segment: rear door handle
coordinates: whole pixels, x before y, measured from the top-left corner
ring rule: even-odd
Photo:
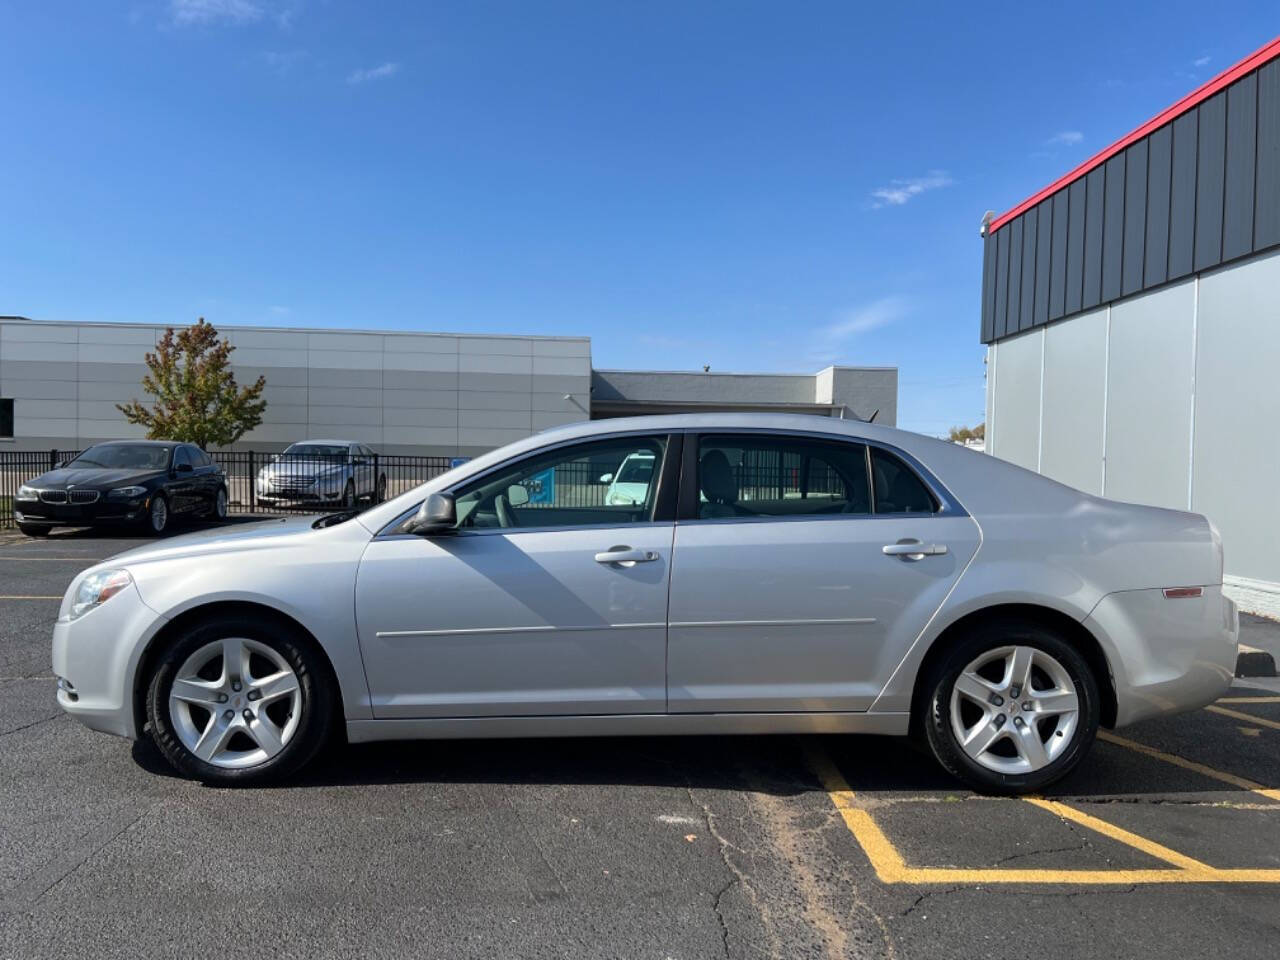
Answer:
[[[949,550],[944,544],[925,544],[918,540],[912,539],[905,539],[893,544],[887,544],[882,547],[882,553],[888,556],[896,556],[908,560],[918,560],[925,556],[945,555]]]
[[[631,564],[639,562],[655,562],[659,557],[658,553],[653,551],[634,549],[627,546],[615,546],[606,551],[595,554],[594,558],[596,562],[604,564]]]

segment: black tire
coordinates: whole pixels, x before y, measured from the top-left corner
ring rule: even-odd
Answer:
[[[210,516],[215,521],[221,523],[227,521],[229,499],[229,495],[226,486],[221,486],[217,492],[213,503],[210,507]]]
[[[343,510],[350,510],[355,508],[357,504],[357,500],[354,483],[353,481],[348,481],[345,487],[340,504]]]
[[[148,505],[147,511],[142,521],[145,530],[155,536],[163,535],[172,523],[172,517],[167,499],[162,492],[154,496]],[[158,516],[156,509],[157,502],[163,505],[163,517]]]
[[[18,526],[20,532],[29,537],[38,538],[42,538],[48,536],[52,528],[48,526],[25,524],[20,523]]]
[[[168,645],[162,653],[149,680],[145,703],[150,737],[164,757],[179,773],[211,785],[226,786],[250,785],[273,782],[291,774],[313,759],[329,737],[337,696],[312,640],[276,621],[240,616],[219,616],[193,627]],[[226,637],[244,637],[270,647],[287,661],[296,674],[301,694],[302,716],[292,737],[275,757],[250,767],[230,769],[209,764],[190,752],[176,733],[168,709],[169,692],[178,669],[199,647]]]
[[[385,474],[379,476],[376,486],[375,492],[373,495],[372,500],[375,505],[386,501],[387,479]]]
[[[951,643],[946,653],[934,663],[924,681],[922,702],[917,705],[917,722],[933,755],[947,771],[980,793],[1007,795],[1034,793],[1067,775],[1083,759],[1095,738],[1100,722],[1100,696],[1097,678],[1080,652],[1057,633],[1037,623],[1012,618],[991,621],[978,625]],[[959,674],[985,651],[1012,645],[1033,647],[1050,655],[1065,669],[1075,687],[1078,700],[1078,719],[1069,745],[1045,767],[1030,773],[1005,773],[992,770],[970,757],[961,746],[950,721],[951,694]]]

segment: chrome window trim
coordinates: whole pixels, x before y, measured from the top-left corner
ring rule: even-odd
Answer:
[[[911,454],[891,444],[875,439],[807,430],[785,430],[777,428],[744,427],[735,429],[686,428],[683,432],[699,437],[734,436],[751,434],[784,437],[802,437],[849,444],[861,444],[869,448],[873,446],[899,458],[913,470],[939,504],[938,510],[931,512],[876,513],[828,515],[810,514],[791,517],[699,518],[679,521],[685,523],[699,522],[787,520],[805,518],[828,519],[921,518],[947,516],[969,516],[968,512],[930,470]],[[869,476],[870,483],[874,486],[874,479]]]

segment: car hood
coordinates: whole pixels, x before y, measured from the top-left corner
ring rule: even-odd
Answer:
[[[317,517],[309,515],[218,527],[169,538],[114,555],[108,561],[115,565],[169,560],[197,556],[260,550],[280,545],[283,538],[314,535],[313,525]]]
[[[140,483],[164,476],[164,471],[95,467],[64,467],[47,472],[27,482],[27,485],[42,489],[65,489],[69,484],[79,488],[98,489],[106,489]]]

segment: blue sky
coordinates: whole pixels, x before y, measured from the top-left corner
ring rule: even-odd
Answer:
[[[977,338],[981,251],[977,230],[984,210],[1002,212],[1277,34],[1275,4],[1195,3],[959,4],[510,2],[388,3],[311,0],[177,0],[35,3],[0,0],[0,312],[42,319],[247,324],[591,335],[595,366],[811,372],[831,362],[900,367],[900,425],[932,434],[983,417],[983,349]]]

